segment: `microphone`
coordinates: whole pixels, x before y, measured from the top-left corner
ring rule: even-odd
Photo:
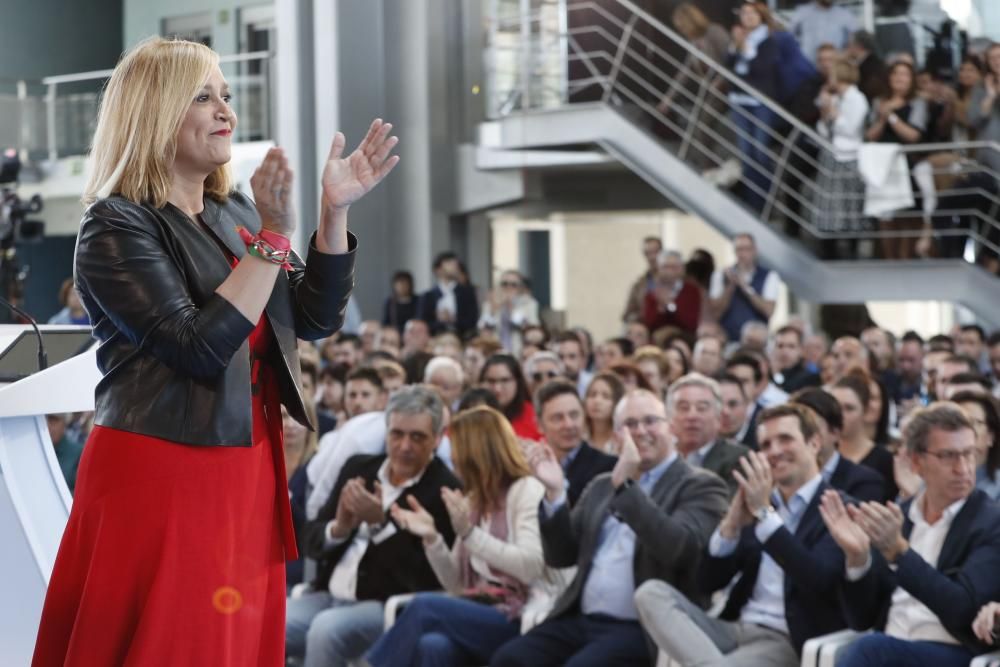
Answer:
[[[25,320],[32,326],[38,343],[38,372],[47,369],[47,356],[44,346],[43,338],[35,320],[26,312],[4,299],[0,297],[0,305],[5,306]]]

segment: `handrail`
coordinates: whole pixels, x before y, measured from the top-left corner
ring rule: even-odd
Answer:
[[[49,76],[42,79],[42,83],[46,85],[58,85],[67,83],[106,78],[111,76],[115,69],[103,69],[86,72]],[[265,50],[238,54],[232,54],[219,57],[219,63],[224,64],[266,59],[274,55],[269,51]]]
[[[691,151],[717,166],[737,153],[744,165],[741,184],[764,202],[762,216],[766,221],[772,211],[781,214],[816,238],[914,238],[920,231],[871,230],[867,216],[852,210],[846,226],[827,227],[817,214],[823,211],[815,196],[824,185],[849,176],[838,171],[833,160],[839,155],[832,142],[765,96],[629,0],[614,0],[613,4],[579,0],[565,5],[566,15],[585,10],[593,20],[569,27],[573,20],[563,21],[558,35],[529,24],[542,19],[540,12],[519,13],[517,18],[497,18],[496,25],[512,27],[529,21],[519,32],[530,37],[519,45],[504,44],[504,49],[541,58],[552,57],[545,44],[567,41],[571,49],[561,57],[562,67],[578,62],[584,71],[565,81],[565,94],[584,93],[588,87],[596,87],[595,97],[611,107],[630,107],[680,138],[680,147],[673,148],[680,159],[691,164]],[[1000,228],[995,214],[1000,208],[1000,195],[967,185],[935,193],[942,197],[974,194],[986,209],[960,208],[942,201],[935,215],[962,215],[973,221],[973,230],[934,230],[939,237],[968,235],[1000,254],[1000,247],[991,238]],[[508,74],[515,88],[500,98],[515,102],[506,106],[502,115],[512,112],[519,99],[523,110],[534,108],[531,100],[519,95],[518,84],[531,86],[533,91],[552,89],[537,86],[531,75],[540,63],[521,56]],[[966,157],[973,151],[1000,152],[999,142],[978,141],[903,145],[898,148],[903,155],[953,152]],[[730,103],[725,87],[755,98],[777,117],[781,128],[761,122],[742,107]],[[985,173],[1000,181],[1000,175],[986,165],[964,161],[931,171],[931,175]],[[668,93],[673,99],[673,116],[665,115],[651,105]],[[928,220],[922,210],[895,211],[894,218]],[[768,175],[766,191],[748,175],[747,169]],[[739,142],[752,146],[765,163],[739,151]],[[843,194],[843,200],[866,200],[862,191]],[[684,48],[685,56],[674,55],[667,43]],[[526,76],[515,68],[533,68]],[[762,143],[753,134],[765,137]]]

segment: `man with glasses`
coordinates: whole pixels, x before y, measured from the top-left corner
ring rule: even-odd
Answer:
[[[562,363],[556,353],[545,351],[540,351],[531,355],[523,365],[524,374],[532,395],[536,394],[542,385],[557,378],[566,378]]]
[[[665,580],[702,602],[694,589],[694,580],[701,554],[715,525],[724,514],[727,500],[726,486],[715,476],[688,466],[677,454],[662,401],[646,390],[633,390],[618,404],[614,416],[616,435],[621,441],[621,453],[612,473],[596,477],[571,511],[561,484],[562,468],[550,461],[539,466],[536,473],[545,478],[546,494],[540,508],[542,541],[547,564],[553,567],[578,566],[576,576],[556,603],[547,621],[505,645],[493,656],[492,667],[506,667],[550,664],[597,665],[654,665],[655,648],[641,629],[633,597],[636,587],[650,579]]]
[[[719,384],[714,380],[697,373],[691,373],[682,377],[669,388],[667,399],[667,412],[671,420],[671,427],[676,439],[677,450],[689,465],[706,469],[718,475],[728,485],[731,497],[737,491],[737,482],[732,473],[739,465],[740,460],[750,449],[720,436],[722,400]]]
[[[544,484],[553,484],[553,494],[566,491],[570,507],[574,506],[583,491],[594,477],[612,470],[617,462],[615,458],[590,446],[584,439],[585,435],[584,406],[573,385],[565,381],[556,380],[543,384],[536,393],[535,400],[539,426],[547,444],[532,445],[529,449],[528,458],[536,474]],[[560,475],[545,475],[544,470],[552,463],[558,464]]]
[[[974,656],[990,648],[976,637],[971,627],[981,606],[1000,594],[1000,508],[975,486],[976,449],[974,428],[963,411],[954,403],[940,402],[913,412],[903,433],[906,450],[915,472],[923,478],[925,486],[913,499],[900,505],[869,502],[847,509],[836,494],[824,493],[821,510],[824,521],[845,555],[846,572],[842,586],[844,607],[849,625],[856,630],[878,629],[851,644],[837,664],[842,667],[895,664],[966,667]]]

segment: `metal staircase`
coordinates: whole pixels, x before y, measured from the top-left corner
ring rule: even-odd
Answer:
[[[965,259],[822,261],[815,252],[816,240],[869,240],[911,237],[919,232],[880,232],[859,220],[853,232],[823,232],[813,223],[818,182],[823,151],[832,151],[830,144],[775,103],[747,88],[743,82],[628,0],[555,2],[535,0],[533,10],[497,20],[498,34],[518,34],[519,40],[494,45],[492,81],[506,83],[506,90],[492,90],[492,120],[480,125],[480,148],[526,153],[593,145],[620,162],[682,208],[697,215],[724,233],[751,232],[755,237],[763,259],[778,270],[794,293],[813,302],[842,303],[875,300],[942,300],[958,302],[971,309],[985,326],[1000,327],[1000,279]],[[737,153],[737,138],[745,135],[729,116],[741,110],[727,103],[725,90],[741,90],[761,98],[778,117],[778,129],[766,128],[771,141],[763,146],[769,165],[753,165],[769,171],[771,187],[765,192],[743,174],[737,184],[756,192],[764,202],[761,212],[750,210],[728,190],[718,187],[701,175],[706,168],[720,166]],[[943,202],[952,194],[974,194],[982,206],[944,211],[939,207],[935,215],[962,215],[974,222],[967,228],[941,231],[938,237],[962,236],[978,250],[998,252],[1000,199],[986,190],[937,191]],[[923,152],[945,150],[971,156],[976,152],[998,150],[995,144],[969,143],[904,149]],[[964,173],[989,171],[970,159],[949,168]],[[656,105],[669,93],[672,113],[664,114]],[[802,242],[784,231],[796,227]]]

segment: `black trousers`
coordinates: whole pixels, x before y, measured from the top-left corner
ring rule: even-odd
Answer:
[[[505,644],[495,653],[490,663],[491,667],[532,667],[561,666],[574,667],[653,666],[653,661],[640,625],[637,621],[624,621],[601,615],[588,615],[576,614],[549,620],[537,626],[527,633]]]

